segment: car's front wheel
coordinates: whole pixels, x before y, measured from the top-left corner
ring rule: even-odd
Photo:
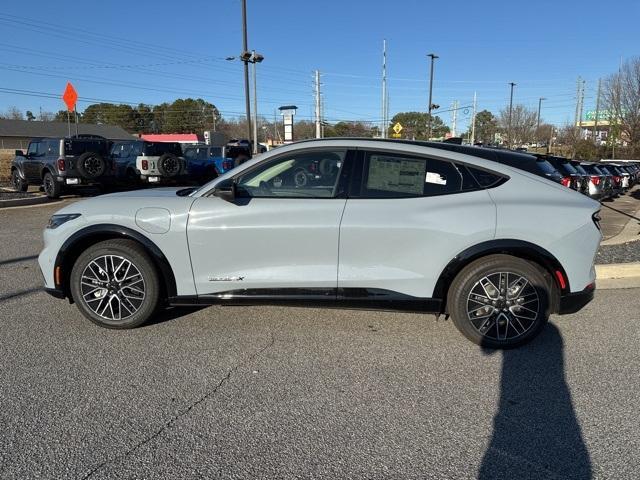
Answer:
[[[511,348],[524,344],[537,336],[548,320],[550,308],[550,287],[549,282],[539,268],[528,261],[507,255],[491,255],[472,262],[457,275],[450,288],[447,301],[448,310],[454,323],[461,333],[476,344],[492,348]]]
[[[26,192],[28,188],[28,183],[22,179],[17,169],[13,169],[11,173],[11,182],[14,189],[19,192]]]
[[[157,272],[151,260],[142,247],[134,241],[118,239],[104,241],[93,245],[81,254],[75,263],[71,273],[70,282],[72,296],[81,312],[91,321],[103,327],[117,329],[133,328],[141,325],[151,318],[158,306],[160,297],[160,286]]]

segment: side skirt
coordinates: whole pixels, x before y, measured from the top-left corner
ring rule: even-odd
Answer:
[[[283,289],[242,289],[195,296],[176,296],[168,298],[168,304],[172,306],[225,305],[263,305],[321,308],[334,308],[376,310],[415,312],[424,313],[441,313],[442,299],[416,297],[382,289],[351,288],[331,289],[297,288],[285,288]]]

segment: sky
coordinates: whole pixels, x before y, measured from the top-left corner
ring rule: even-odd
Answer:
[[[433,102],[440,105],[441,117],[448,125],[452,122],[451,104],[458,101],[458,131],[465,130],[471,117],[473,97],[476,91],[478,110],[487,109],[495,113],[509,104],[509,82],[515,82],[514,102],[537,110],[539,97],[543,97],[541,120],[561,126],[574,118],[578,75],[585,80],[585,112],[594,108],[598,79],[616,71],[621,61],[640,54],[640,44],[637,33],[640,3],[633,0],[611,2],[579,1],[502,1],[494,0],[446,2],[403,0],[247,0],[249,45],[266,58],[257,68],[259,114],[272,119],[278,105],[298,105],[298,119],[314,118],[313,71],[319,69],[325,119],[330,122],[357,120],[381,122],[381,70],[383,38],[387,40],[387,67],[390,116],[401,111],[426,111],[428,100],[429,53],[437,53],[433,89]],[[98,101],[156,104],[186,97],[200,97],[216,105],[224,117],[236,117],[244,113],[242,63],[225,59],[242,51],[241,0],[221,0],[169,2],[105,0],[101,1],[27,1],[5,2],[0,12],[0,112],[14,105],[24,111],[57,111],[65,107],[60,97],[68,80],[72,82],[79,94],[78,110]]]

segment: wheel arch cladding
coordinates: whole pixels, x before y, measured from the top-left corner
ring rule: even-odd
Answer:
[[[140,244],[148,254],[161,277],[160,284],[162,288],[162,294],[164,298],[175,296],[177,291],[174,273],[168,261],[162,252],[153,241],[139,232],[123,226],[112,224],[100,224],[86,227],[75,233],[66,240],[58,252],[55,263],[55,267],[60,266],[63,276],[61,285],[57,285],[71,301],[70,287],[69,282],[71,271],[76,260],[90,246],[105,240],[118,239],[128,239]]]
[[[552,304],[555,306],[560,294],[570,293],[569,281],[564,269],[558,260],[549,252],[543,248],[526,241],[504,239],[484,242],[468,248],[452,259],[441,273],[436,283],[432,297],[442,299],[443,310],[445,309],[448,290],[452,282],[462,269],[472,262],[488,255],[499,254],[509,255],[533,262],[543,269],[551,278],[553,300]],[[564,288],[560,285],[556,274],[559,270],[565,282]]]

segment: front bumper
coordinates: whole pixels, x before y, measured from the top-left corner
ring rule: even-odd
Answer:
[[[571,293],[560,296],[560,299],[557,313],[560,315],[576,313],[589,303],[594,298],[595,288],[595,282],[585,288],[583,291]]]

